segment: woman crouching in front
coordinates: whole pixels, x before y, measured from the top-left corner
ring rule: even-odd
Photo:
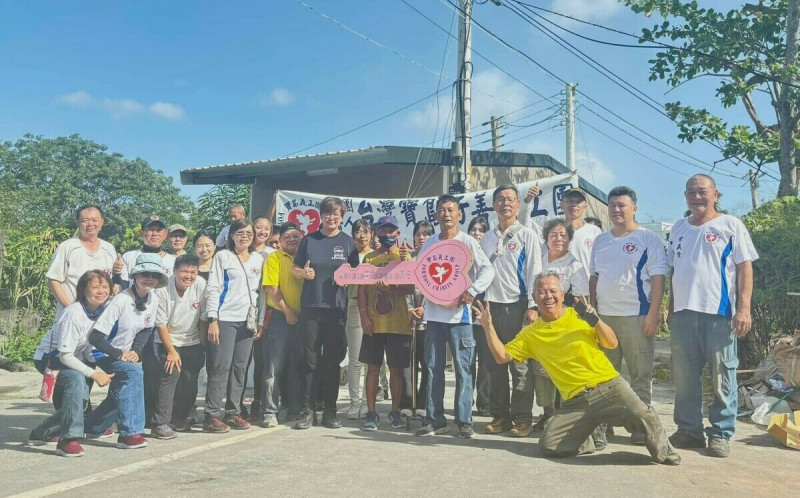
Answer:
[[[103,313],[111,288],[111,281],[108,275],[99,270],[91,270],[81,276],[76,287],[77,300],[65,309],[51,329],[42,339],[34,363],[37,369],[42,373],[47,369],[59,371],[54,388],[60,392],[60,404],[56,411],[31,431],[27,444],[33,446],[57,443],[56,454],[66,457],[79,457],[85,454],[80,442],[84,435],[84,411],[89,399],[89,378],[100,386],[108,385],[112,376],[95,370],[88,339],[97,319]]]
[[[168,279],[164,272],[161,259],[158,254],[144,253],[137,257],[134,267],[129,274],[133,280],[133,285],[113,298],[97,322],[89,337],[90,344],[95,348],[93,355],[98,365],[106,372],[114,375],[106,398],[85,420],[87,434],[103,434],[115,421],[119,435],[116,447],[122,449],[132,449],[147,446],[147,442],[142,435],[145,424],[143,373],[140,363],[142,352],[154,330],[158,301],[153,289],[166,286]]]

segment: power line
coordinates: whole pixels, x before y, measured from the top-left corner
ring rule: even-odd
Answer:
[[[517,0],[511,0],[545,21],[577,37],[596,43],[629,48],[665,48],[688,53],[696,57],[703,57],[715,60],[725,65],[735,67],[762,77],[769,81],[797,88],[800,86],[780,79],[774,76],[759,71],[752,67],[748,67],[733,59],[729,59],[683,47],[672,45],[656,40],[646,40],[656,45],[650,46],[641,45],[643,38],[637,35],[558,12]],[[572,31],[533,11],[533,9],[546,12],[564,18],[636,39],[641,43],[639,45],[615,43],[591,38]]]
[[[399,113],[431,98],[446,90],[445,88],[413,102],[387,114],[344,132],[326,140],[317,143],[294,152],[285,155],[284,157],[290,157],[313,148],[330,142],[334,140],[359,130]]]

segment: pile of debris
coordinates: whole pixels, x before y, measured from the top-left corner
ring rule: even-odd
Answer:
[[[800,329],[791,336],[785,336],[774,338],[771,342],[771,355],[763,360],[755,370],[745,371],[739,371],[738,374],[753,373],[752,378],[739,382],[738,397],[739,410],[737,417],[750,417],[756,424],[767,425],[773,414],[789,413],[800,410]]]

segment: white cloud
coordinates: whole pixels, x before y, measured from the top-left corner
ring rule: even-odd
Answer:
[[[485,129],[482,124],[489,121],[491,116],[501,116],[526,105],[529,91],[521,84],[515,81],[497,69],[493,68],[488,70],[479,72],[473,75],[472,82],[472,101],[471,113],[472,133],[473,137]],[[435,99],[423,107],[409,112],[406,116],[404,123],[407,127],[422,130],[427,129],[429,134],[433,135],[433,129],[437,121],[437,112],[440,131],[445,120],[450,116],[450,127],[454,118],[451,113],[452,97],[449,92],[442,92],[438,97],[438,107]]]
[[[553,0],[552,5],[552,10],[559,13],[575,17],[583,20],[592,21],[604,20],[613,17],[623,9],[624,5],[617,0]],[[574,21],[567,20],[561,17],[548,14],[551,19],[562,25],[573,24]]]
[[[284,88],[275,88],[266,96],[261,97],[259,100],[260,105],[267,107],[286,107],[292,104],[295,99],[294,95],[288,90]]]
[[[94,98],[87,92],[83,91],[78,91],[70,93],[59,96],[56,100],[63,104],[79,107],[85,107],[93,105],[95,102]]]
[[[149,106],[149,111],[154,115],[166,119],[175,121],[185,119],[186,113],[182,107],[174,104],[162,102],[157,102]]]
[[[184,119],[186,115],[185,110],[179,105],[159,101],[151,105],[147,105],[132,99],[123,98],[119,99],[105,98],[98,98],[85,91],[80,90],[58,96],[55,100],[57,103],[73,107],[80,107],[100,110],[115,119],[120,119],[142,115],[147,115],[162,119],[175,121]]]

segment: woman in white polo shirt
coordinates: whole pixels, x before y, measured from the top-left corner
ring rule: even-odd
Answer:
[[[89,337],[90,344],[95,348],[93,355],[97,363],[105,372],[114,374],[107,397],[85,420],[86,432],[90,434],[101,434],[115,422],[119,433],[117,448],[132,449],[146,446],[147,442],[142,435],[145,423],[142,367],[138,364],[143,356],[142,352],[153,331],[158,303],[154,289],[165,286],[168,280],[163,268],[161,258],[155,253],[143,253],[138,256],[129,274],[133,285],[113,298],[95,325]]]
[[[206,281],[198,275],[199,258],[195,255],[185,254],[176,258],[174,272],[166,287],[157,289],[158,309],[155,322],[157,330],[153,342],[148,344],[143,360],[146,420],[151,423],[151,436],[161,439],[171,439],[177,436],[176,431],[189,432],[192,424],[188,420],[194,408],[198,390],[198,378],[205,361],[205,353],[201,338],[207,331],[205,312],[206,302]]]
[[[252,331],[247,325],[249,309],[257,304],[264,258],[254,250],[254,225],[249,219],[232,222],[228,237],[227,249],[219,251],[213,258],[207,289],[207,315],[209,320],[206,363],[208,378],[206,398],[204,431],[214,433],[227,432],[231,427],[240,430],[249,428],[251,424],[241,416],[241,397],[246,381],[246,367],[251,354],[255,324]],[[224,408],[223,397],[227,398],[231,408]]]
[[[56,381],[62,392],[62,402],[60,408],[31,431],[27,444],[33,446],[57,443],[56,454],[67,457],[79,457],[85,453],[79,441],[84,437],[84,420],[83,413],[89,399],[89,386],[84,379],[89,378],[101,387],[111,383],[111,376],[94,369],[88,337],[94,326],[96,320],[103,312],[112,287],[108,274],[100,270],[91,270],[84,273],[78,280],[76,287],[77,301],[66,307],[52,328],[43,338],[37,351],[38,359],[34,360],[36,368],[42,373],[48,368],[59,371]]]
[[[559,275],[560,281],[565,292],[564,305],[571,306],[577,300],[588,303],[589,289],[589,284],[583,264],[569,251],[569,246],[573,236],[573,227],[563,218],[555,218],[547,221],[542,230],[546,248],[542,255],[542,271],[554,271]]]

